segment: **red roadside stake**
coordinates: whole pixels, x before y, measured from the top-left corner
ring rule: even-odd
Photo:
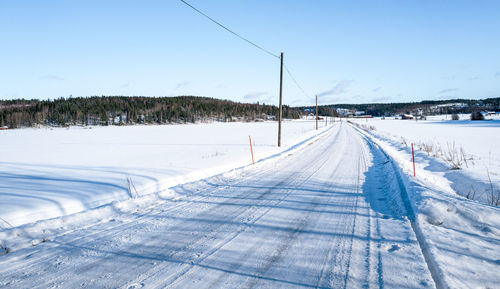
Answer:
[[[252,159],[252,165],[254,165],[254,159],[253,152],[252,143],[250,135],[249,134],[249,139],[251,151]]]
[[[411,144],[412,148],[412,153],[413,165],[414,177],[416,176],[415,169],[415,165],[414,152],[413,143]]]

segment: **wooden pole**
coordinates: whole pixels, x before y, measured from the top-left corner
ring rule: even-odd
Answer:
[[[317,94],[316,96],[316,130],[318,130],[318,109],[317,98]]]
[[[281,132],[282,112],[282,94],[283,74],[283,52],[281,52],[281,59],[280,76],[280,80],[279,105],[279,113],[278,120],[279,118],[278,135],[278,147],[282,146],[281,145]]]

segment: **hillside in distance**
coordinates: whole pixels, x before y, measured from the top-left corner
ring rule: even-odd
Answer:
[[[234,121],[256,121],[276,118],[279,109],[273,105],[241,103],[213,98],[190,96],[166,97],[120,96],[60,98],[53,100],[27,100],[21,99],[0,101],[0,128],[5,126],[9,128],[30,127],[41,125],[57,126],[80,125],[119,125],[189,123],[213,121],[227,122]],[[299,109],[283,106],[283,118],[299,118]]]
[[[171,124],[180,123],[250,121],[271,120],[277,119],[278,111],[278,106],[255,103],[243,103],[213,98],[193,96],[161,97],[129,96],[94,96],[90,97],[59,98],[52,100],[27,100],[23,99],[7,100],[0,100],[0,127],[17,128],[23,127],[84,125],[122,125],[145,124]],[[402,103],[341,104],[322,105],[318,107],[319,115],[328,116],[339,116],[339,111],[377,116],[386,116],[407,113],[422,115],[429,115],[459,113],[471,113],[475,111],[500,111],[500,98],[490,98],[481,100],[459,99]],[[292,107],[283,105],[283,118],[294,119],[315,113],[315,106]]]
[[[379,103],[357,104],[336,104],[319,106],[318,109],[320,115],[327,115],[334,116],[339,108],[347,110],[362,112],[365,114],[375,116],[387,116],[403,114],[434,115],[440,114],[467,113],[471,113],[477,111],[483,111],[487,110],[494,111],[500,111],[500,97],[495,98],[491,98],[475,100],[471,99],[430,100],[426,100],[418,102],[396,103]],[[314,106],[307,106],[298,108],[302,111],[314,111]]]

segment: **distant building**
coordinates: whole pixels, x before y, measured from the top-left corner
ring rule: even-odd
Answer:
[[[120,115],[116,116],[113,120],[113,123],[116,125],[123,123],[126,123],[127,120],[126,115]]]
[[[445,112],[449,109],[455,110],[467,108],[468,106],[468,104],[464,103],[444,103],[446,104],[441,104],[433,106],[430,107],[430,111],[436,113],[441,113]]]
[[[414,119],[414,116],[410,114],[402,114],[401,117],[401,119]]]
[[[350,109],[340,108],[336,108],[337,113],[340,117],[341,116],[345,117],[354,115],[354,114]]]
[[[6,126],[2,126],[1,128],[0,126],[0,130],[6,130],[9,128]]]

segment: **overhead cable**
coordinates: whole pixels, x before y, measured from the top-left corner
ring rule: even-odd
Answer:
[[[198,9],[184,0],[179,0],[183,3],[197,12],[216,24],[234,35],[250,44],[255,47],[270,55],[279,59],[280,59],[280,56],[274,53],[273,53],[257,44],[253,42],[233,31],[214,19],[209,16]]]
[[[255,43],[235,32],[222,24],[216,20],[209,16],[192,5],[184,0],[178,0],[180,1],[195,11],[208,19],[214,23],[232,34],[241,39],[260,50],[268,54],[269,55],[279,59],[281,59],[282,58],[278,55],[270,51]],[[284,67],[286,71],[300,91],[307,97],[310,99],[314,99],[313,98],[309,96],[295,78],[285,64]]]
[[[286,71],[292,80],[302,93],[311,100],[312,99],[314,99],[308,94],[307,94],[300,84],[299,84],[286,65],[284,65],[284,67]]]

